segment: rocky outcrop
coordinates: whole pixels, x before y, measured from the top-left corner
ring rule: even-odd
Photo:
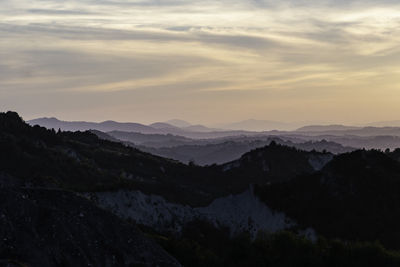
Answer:
[[[147,226],[160,232],[171,232],[179,234],[186,224],[197,220],[209,222],[217,228],[223,227],[229,229],[232,235],[248,232],[254,238],[259,231],[274,232],[292,227],[296,224],[288,218],[282,213],[273,211],[257,198],[250,188],[242,193],[235,195],[231,195],[215,199],[210,205],[203,207],[195,207],[169,202],[160,196],[154,195],[147,195],[139,191],[128,191],[106,192],[92,193],[87,195],[100,206],[112,212],[122,218],[134,220],[138,224]]]

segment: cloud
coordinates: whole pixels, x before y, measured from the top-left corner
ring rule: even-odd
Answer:
[[[87,15],[100,14],[102,13],[98,13],[80,10],[74,10],[54,9],[41,9],[36,8],[32,9],[25,10],[27,11],[25,12],[29,13],[41,15]]]
[[[293,113],[296,117],[301,106],[313,99],[318,107],[318,99],[325,102],[327,95],[333,99],[345,99],[350,89],[354,95],[380,89],[382,93],[379,99],[386,103],[400,79],[397,71],[400,67],[400,7],[397,1],[388,0],[378,2],[371,0],[362,1],[326,0],[321,1],[291,0],[276,1],[268,0],[222,0],[218,1],[158,0],[141,1],[81,0],[60,1],[50,0],[35,1],[19,0],[5,0],[0,7],[0,99],[9,103],[17,103],[28,96],[46,106],[41,97],[57,102],[77,95],[92,104],[84,107],[75,104],[74,108],[85,110],[90,114],[89,108],[97,111],[107,104],[100,98],[106,94],[113,95],[109,109],[119,101],[125,105],[118,114],[130,109],[126,99],[130,99],[132,103],[145,109],[145,101],[150,99],[164,109],[160,113],[187,107],[186,101],[196,102],[199,108],[190,114],[199,117],[201,104],[212,110],[211,103],[221,102],[220,112],[224,112],[224,107],[233,107],[240,104],[246,93],[250,111],[253,100],[259,112],[263,112],[262,106],[276,106],[276,113],[285,112],[277,101],[299,102],[298,107]],[[242,116],[239,111],[231,110],[233,116]],[[162,102],[163,98],[168,100],[177,107]],[[56,104],[48,104],[49,112]],[[98,107],[93,99],[99,102]],[[264,112],[271,110],[265,107]]]

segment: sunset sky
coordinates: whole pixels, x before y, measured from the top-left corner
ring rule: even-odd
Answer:
[[[222,0],[218,1],[164,0],[135,1],[107,0],[57,1],[0,0],[0,110],[16,110],[26,119],[45,116],[53,116],[67,120],[84,120],[99,121],[108,119],[148,123],[175,118],[206,124],[235,121],[252,118],[291,122],[343,123],[347,124],[400,119],[400,2],[392,0],[374,1],[330,0],[322,1]]]

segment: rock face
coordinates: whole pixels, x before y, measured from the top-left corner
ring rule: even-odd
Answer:
[[[51,266],[181,266],[178,262],[157,245],[145,237],[133,225],[123,221],[117,217],[97,207],[87,200],[78,196],[73,193],[59,190],[39,189],[23,189],[15,187],[1,187],[0,192],[0,266],[38,266],[42,267]]]

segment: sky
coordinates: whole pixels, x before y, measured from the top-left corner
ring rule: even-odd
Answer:
[[[68,120],[100,121],[109,119],[147,123],[175,118],[206,124],[237,121],[251,118],[289,122],[342,123],[346,124],[399,119],[400,109],[400,2],[392,0],[373,1],[335,0],[310,1],[304,0],[215,0],[211,1],[173,0],[82,0],[78,1],[44,0],[0,0],[0,110],[15,110],[26,119],[48,116]]]

